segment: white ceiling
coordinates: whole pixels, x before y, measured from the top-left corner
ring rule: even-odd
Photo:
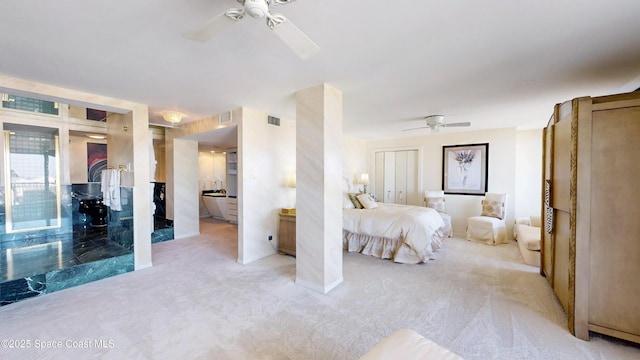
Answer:
[[[472,127],[442,129],[447,132],[518,126],[544,127],[555,103],[581,96],[594,96],[627,91],[640,87],[640,0],[587,1],[583,0],[455,0],[447,1],[425,0],[367,1],[345,0],[301,0],[272,9],[285,15],[320,46],[320,53],[307,60],[301,60],[260,20],[247,17],[204,44],[181,38],[181,34],[231,7],[241,6],[234,0],[68,0],[46,1],[4,1],[0,13],[0,74],[148,104],[153,122],[159,122],[159,112],[170,109],[183,111],[187,122],[242,106],[253,108],[280,117],[295,119],[295,91],[325,82],[343,92],[345,133],[367,139],[429,134],[428,130],[400,131],[422,125],[422,121],[409,119],[430,114],[445,114],[445,122],[471,121]]]

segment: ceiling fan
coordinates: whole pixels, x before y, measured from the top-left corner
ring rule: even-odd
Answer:
[[[470,122],[448,123],[443,123],[444,115],[431,115],[424,117],[420,118],[426,120],[426,126],[419,127],[415,128],[405,129],[402,131],[408,131],[420,129],[429,128],[434,132],[438,132],[440,127],[460,127],[471,126]]]
[[[220,14],[208,20],[198,27],[181,35],[188,39],[201,42],[204,42],[219,34],[230,26],[243,18],[247,14],[254,18],[260,19],[265,18],[268,28],[272,30],[278,36],[302,59],[306,59],[316,54],[319,50],[319,46],[314,42],[290,21],[281,14],[271,13],[270,8],[274,6],[287,4],[296,0],[236,0],[244,7],[240,8],[231,8]]]

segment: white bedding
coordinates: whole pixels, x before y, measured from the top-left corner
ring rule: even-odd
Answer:
[[[433,209],[424,207],[382,203],[378,203],[378,207],[371,209],[343,209],[343,229],[346,233],[345,242],[351,241],[347,239],[348,233],[358,235],[369,235],[367,237],[360,236],[360,240],[373,238],[386,239],[385,244],[375,246],[391,246],[389,240],[400,239],[401,242],[396,249],[384,249],[385,254],[391,252],[391,256],[377,256],[385,258],[391,258],[397,262],[407,262],[412,263],[425,262],[430,259],[434,259],[433,251],[441,247],[443,236],[441,229],[445,225],[440,215]],[[349,251],[361,251],[364,246],[374,246],[369,244],[345,244]],[[400,258],[397,253],[403,253]],[[362,249],[354,249],[358,246]]]

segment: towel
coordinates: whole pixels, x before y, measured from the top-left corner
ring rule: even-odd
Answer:
[[[103,196],[103,203],[110,208],[115,211],[120,211],[122,210],[120,198],[120,174],[118,170],[110,169],[108,170],[103,170],[101,176],[101,189]]]

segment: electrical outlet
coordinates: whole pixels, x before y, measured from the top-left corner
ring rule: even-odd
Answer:
[[[272,241],[273,240],[273,236],[271,235],[269,235],[268,238],[269,241]]]

